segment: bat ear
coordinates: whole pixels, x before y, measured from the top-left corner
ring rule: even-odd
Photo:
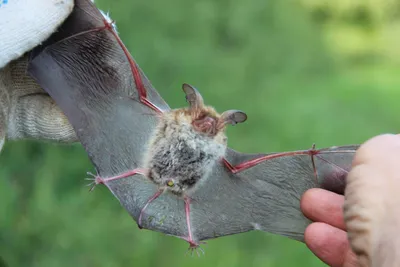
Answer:
[[[183,84],[182,88],[186,95],[186,99],[189,104],[191,108],[199,108],[204,106],[204,102],[202,97],[200,93],[199,93],[197,89],[190,85],[185,83],[186,84]]]
[[[235,124],[245,122],[247,119],[247,115],[243,111],[237,110],[229,110],[224,112],[223,112],[220,119],[221,121],[224,125],[228,124],[235,125]]]

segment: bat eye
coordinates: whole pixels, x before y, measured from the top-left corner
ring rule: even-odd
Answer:
[[[171,187],[174,186],[174,182],[172,180],[168,180],[167,182],[167,186]]]

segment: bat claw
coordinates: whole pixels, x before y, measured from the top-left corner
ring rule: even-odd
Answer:
[[[188,241],[190,245],[189,246],[186,253],[185,252],[186,256],[190,251],[191,256],[193,256],[193,252],[197,252],[196,253],[199,258],[201,256],[200,252],[204,255],[205,255],[205,251],[200,246],[200,244],[206,244],[206,242],[202,242],[196,243],[194,241],[190,242]]]
[[[311,155],[313,156],[318,154],[319,152],[320,151],[316,150],[316,145],[314,142],[312,146],[308,151],[310,154]]]
[[[195,251],[199,258],[200,256],[199,250],[204,256],[205,252],[200,246],[201,244],[203,245],[207,244],[206,242],[202,241],[197,242],[186,237],[179,237],[182,239],[188,242],[189,243],[189,247],[186,253],[185,254],[186,256],[189,252],[193,257],[193,251],[194,253]]]
[[[88,172],[87,171],[87,175],[89,175],[93,177],[91,178],[85,178],[85,180],[88,180],[93,181],[85,186],[91,186],[91,189],[90,187],[89,192],[92,192],[97,185],[99,184],[103,184],[104,182],[102,178],[97,175],[92,174],[94,173]]]

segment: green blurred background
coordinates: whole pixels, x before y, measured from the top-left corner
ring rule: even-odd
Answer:
[[[122,39],[153,84],[173,108],[185,105],[181,84],[186,82],[198,87],[207,102],[221,111],[230,108],[245,110],[249,117],[247,122],[229,130],[230,146],[244,152],[274,152],[309,148],[314,142],[319,147],[360,143],[376,134],[399,131],[400,67],[400,4],[389,0],[366,1],[362,0],[311,1],[303,0],[284,1],[276,0],[258,0],[246,1],[226,0],[114,1],[98,0],[98,6],[115,18]],[[209,241],[205,247],[206,255],[200,258],[185,256],[187,244],[181,240],[137,228],[136,224],[104,186],[89,194],[84,173],[93,169],[81,145],[63,146],[26,141],[7,144],[0,156],[0,256],[7,265],[0,262],[0,266],[38,266],[42,267],[85,266],[107,267],[122,266],[162,266],[167,267],[194,266],[325,266],[302,243],[262,232],[250,232]]]

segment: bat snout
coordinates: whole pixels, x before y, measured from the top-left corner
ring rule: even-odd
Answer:
[[[194,120],[192,124],[195,130],[202,133],[206,134],[210,136],[215,136],[218,132],[216,119],[209,116],[206,117],[202,119]]]

